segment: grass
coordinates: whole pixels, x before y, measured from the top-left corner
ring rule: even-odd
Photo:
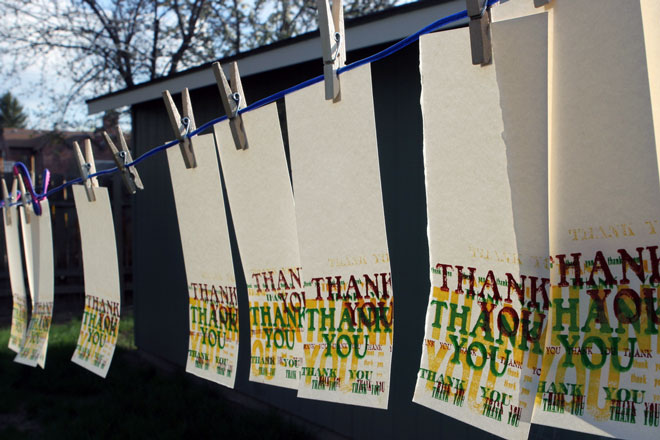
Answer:
[[[142,361],[136,354],[133,342],[133,316],[123,316],[113,363],[105,380],[70,362],[78,336],[80,321],[75,319],[52,326],[45,369],[27,367],[13,362],[14,354],[7,348],[9,328],[0,328],[0,439],[95,439],[114,438],[167,439],[194,438],[283,439],[310,438],[307,433],[283,420],[274,413],[267,414],[240,407],[219,395],[212,384],[206,386],[192,382],[184,372],[165,373]]]

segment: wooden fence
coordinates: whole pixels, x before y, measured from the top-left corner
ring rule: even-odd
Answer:
[[[72,191],[68,189],[57,193],[49,198],[52,225],[55,274],[55,309],[59,303],[80,302],[84,299],[84,284],[82,255],[78,222]],[[101,185],[107,186],[111,202],[115,227],[122,294],[122,304],[132,304],[132,198],[124,189],[118,174],[100,181]],[[2,265],[0,271],[0,299],[4,305],[11,296],[3,230],[0,234],[3,238],[2,249]],[[61,176],[51,176],[51,188],[59,186],[65,179]],[[11,174],[4,177],[11,182]],[[2,315],[6,311],[3,305]]]

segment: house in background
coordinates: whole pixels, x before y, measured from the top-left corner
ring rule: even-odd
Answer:
[[[97,171],[115,166],[112,154],[103,136],[104,129],[116,140],[118,117],[117,112],[106,112],[102,126],[91,132],[52,131],[15,128],[0,128],[0,171],[10,187],[13,177],[13,167],[16,162],[22,162],[34,174],[36,191],[43,192],[42,170],[48,168],[51,174],[50,189],[79,177],[79,171],[75,160],[73,143],[77,142],[82,146],[85,139],[91,138]],[[82,256],[76,212],[71,192],[65,190],[49,197],[53,230],[55,274],[55,301],[61,306],[68,302],[75,307],[79,305],[81,310],[84,298],[84,285],[82,269]],[[117,240],[125,297],[130,303],[132,282],[131,275],[132,262],[131,213],[129,194],[123,189],[119,176],[114,175],[101,179],[101,185],[108,186],[113,206]],[[0,276],[0,303],[3,307],[0,316],[11,312],[11,293],[7,271],[1,271]]]
[[[85,138],[91,138],[97,169],[102,169],[114,165],[111,152],[103,138],[102,131],[106,131],[115,139],[117,135],[116,128],[119,115],[115,112],[106,112],[103,119],[103,126],[92,132],[77,132],[53,130],[35,130],[20,128],[0,128],[0,153],[3,164],[0,168],[4,177],[10,182],[14,164],[19,161],[25,164],[31,171],[36,170],[37,175],[47,167],[51,173],[51,185],[60,185],[64,179],[69,180],[78,177],[79,173],[73,154],[73,143],[78,142],[81,146]]]

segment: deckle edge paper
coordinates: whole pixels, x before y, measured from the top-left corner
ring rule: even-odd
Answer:
[[[237,370],[239,339],[238,300],[221,182],[213,135],[201,135],[191,139],[197,167],[186,169],[179,149],[167,149],[167,155],[177,214],[186,273],[189,323],[189,343],[186,365],[186,372],[233,389]]]
[[[493,24],[494,62],[491,66],[472,66],[470,60],[470,42],[467,30],[454,30],[420,38],[420,57],[424,127],[425,177],[427,188],[432,288],[425,323],[426,333],[422,349],[422,359],[413,401],[505,438],[528,438],[542,350],[540,342],[547,303],[537,289],[547,283],[547,171],[544,167],[547,157],[547,83],[544,79],[547,54],[546,14],[535,15]],[[517,69],[521,69],[537,81],[519,83]],[[519,33],[537,35],[532,38],[519,38]],[[535,107],[535,112],[528,111],[529,104]]]
[[[30,265],[33,269],[33,282],[32,286],[33,308],[32,315],[29,322],[27,335],[24,343],[14,360],[15,362],[34,367],[39,366],[44,369],[48,344],[48,338],[52,320],[54,292],[54,276],[52,230],[49,204],[47,200],[41,200],[42,215],[37,217],[30,206],[23,208],[30,210],[30,223],[26,223],[25,212],[21,212],[21,227],[29,230],[30,242],[25,244],[25,252],[26,266]]]
[[[340,75],[341,99],[337,102],[325,101],[322,84],[314,85],[290,94],[285,99],[297,220],[306,293],[306,340],[304,346],[304,363],[298,397],[386,409],[388,404],[394,321],[394,302],[384,217],[373,104],[370,66],[366,65]]]
[[[28,314],[27,293],[25,287],[20,239],[20,221],[17,207],[14,206],[4,207],[3,217],[5,236],[7,258],[12,296],[12,317],[8,347],[18,354],[23,344],[27,334],[28,320]],[[16,193],[15,189],[11,193]]]
[[[77,345],[72,357],[72,362],[104,378],[107,376],[113,357],[119,332],[121,303],[118,261],[112,212],[107,188],[99,187],[94,188],[96,200],[89,202],[83,185],[73,185],[72,188],[79,224],[83,262],[85,297],[84,310]]]
[[[303,285],[293,197],[276,104],[273,103],[241,116],[249,139],[249,148],[243,151],[236,148],[228,121],[214,125],[217,147],[219,155],[247,287],[250,319],[250,381],[297,390],[302,369],[305,304],[305,293]]]
[[[647,44],[650,21],[656,26],[660,19],[660,8],[645,0],[626,2],[608,1],[598,2],[599,26],[587,31],[583,23],[592,17],[594,2],[557,0],[551,10],[553,25],[553,71],[551,133],[551,168],[550,253],[553,257],[551,329],[548,333],[541,380],[533,422],[551,426],[561,425],[577,431],[620,438],[655,439],[660,435],[660,349],[657,336],[659,289],[657,227],[660,223],[658,172],[657,93],[651,86],[658,83],[657,44]]]

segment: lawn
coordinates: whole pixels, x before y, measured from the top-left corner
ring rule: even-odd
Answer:
[[[101,439],[105,438],[178,439],[182,438],[269,439],[283,439],[310,438],[303,430],[286,422],[275,414],[265,414],[241,407],[223,398],[211,383],[207,386],[194,382],[184,372],[166,373],[141,360],[133,344],[133,316],[124,316],[121,322],[118,344],[108,376],[105,380],[70,362],[78,336],[80,319],[52,325],[45,370],[23,366],[13,362],[14,353],[7,348],[9,328],[0,328],[0,438],[5,439]]]

